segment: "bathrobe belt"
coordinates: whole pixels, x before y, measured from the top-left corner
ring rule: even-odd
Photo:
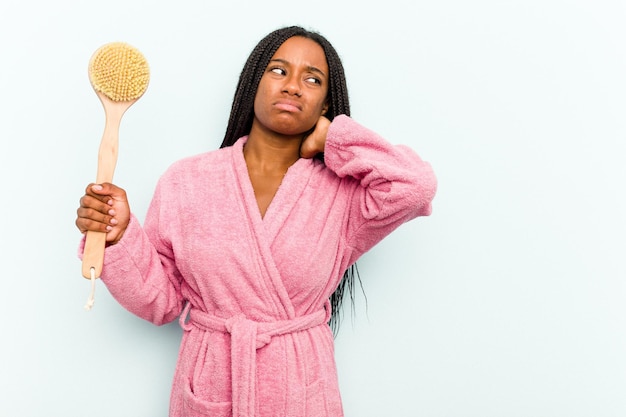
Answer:
[[[281,320],[270,322],[260,322],[248,319],[242,314],[233,316],[227,319],[214,316],[194,308],[188,303],[180,317],[180,322],[183,329],[189,330],[191,325],[201,329],[229,333],[231,337],[231,366],[232,388],[232,404],[234,417],[251,417],[255,415],[256,375],[256,351],[269,343],[272,337],[301,331],[328,323],[332,309],[328,300],[324,308],[314,313],[287,320]],[[185,321],[189,313],[189,321]]]

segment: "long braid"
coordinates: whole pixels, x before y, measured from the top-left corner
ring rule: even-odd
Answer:
[[[327,95],[328,109],[325,115],[331,122],[337,114],[350,116],[350,107],[347,86],[343,66],[340,58],[336,51],[329,41],[319,33],[310,31],[298,26],[291,26],[275,30],[262,39],[251,52],[242,70],[233,100],[228,124],[223,141],[220,148],[231,146],[241,137],[250,133],[254,116],[254,102],[258,86],[269,62],[276,51],[286,40],[294,36],[301,36],[315,41],[323,48],[329,68],[329,87]],[[353,302],[355,287],[354,282],[356,276],[362,286],[357,267],[354,263],[345,272],[337,288],[330,298],[332,313],[329,324],[336,335],[341,319],[341,308],[346,290]]]

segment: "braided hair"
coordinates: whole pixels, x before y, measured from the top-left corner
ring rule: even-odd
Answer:
[[[269,62],[278,48],[289,38],[298,36],[313,40],[321,46],[325,54],[329,69],[329,86],[326,98],[328,109],[325,115],[331,122],[336,115],[350,115],[350,108],[346,81],[343,66],[338,54],[329,41],[319,33],[307,30],[298,26],[290,26],[275,30],[263,38],[251,52],[241,72],[233,100],[228,124],[223,141],[220,148],[231,146],[241,137],[250,134],[254,117],[254,102],[259,84]],[[352,264],[344,273],[343,277],[334,293],[330,297],[332,312],[329,324],[336,335],[341,318],[340,311],[346,290],[354,301],[354,277],[361,283],[356,264]]]

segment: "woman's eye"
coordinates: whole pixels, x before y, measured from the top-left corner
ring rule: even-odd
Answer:
[[[285,73],[285,72],[282,68],[274,67],[276,68],[271,68],[270,71],[277,74],[282,75],[286,74]]]
[[[315,77],[310,77],[305,80],[308,82],[309,82],[317,84],[321,84],[321,80]]]

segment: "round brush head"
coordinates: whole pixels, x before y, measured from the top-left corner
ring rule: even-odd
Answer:
[[[150,75],[148,63],[140,51],[130,45],[120,42],[114,42],[102,46],[93,55],[89,64],[89,78],[93,88],[115,102],[136,100],[141,97],[147,88]]]

